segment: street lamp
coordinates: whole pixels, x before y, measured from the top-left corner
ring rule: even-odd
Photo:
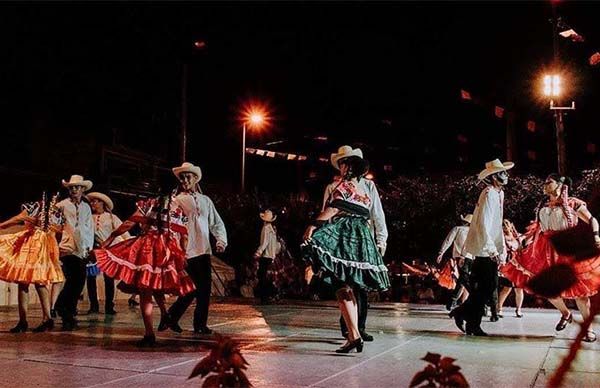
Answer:
[[[549,109],[554,112],[557,146],[558,168],[558,173],[565,176],[567,168],[564,121],[564,112],[570,110],[575,110],[575,102],[572,101],[570,106],[560,106],[555,103],[555,99],[559,99],[563,91],[562,79],[560,75],[556,74],[544,75],[543,82],[543,94],[550,99]]]
[[[247,128],[255,130],[259,130],[265,127],[270,121],[268,113],[265,107],[260,105],[248,105],[243,110],[241,119],[242,121],[242,150],[241,173],[241,192],[244,192],[245,188],[245,171],[246,137],[246,132]]]

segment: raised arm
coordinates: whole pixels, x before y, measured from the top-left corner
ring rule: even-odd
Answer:
[[[114,239],[123,234],[129,231],[137,223],[133,219],[139,218],[143,217],[142,213],[138,210],[136,210],[129,219],[121,224],[118,228],[114,230],[108,238],[102,243],[101,248],[106,248],[113,244]]]

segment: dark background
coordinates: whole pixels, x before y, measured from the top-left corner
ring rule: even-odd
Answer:
[[[179,147],[182,64],[188,62],[189,160],[203,167],[205,187],[239,190],[241,132],[238,114],[241,105],[250,99],[268,103],[273,120],[269,130],[248,133],[248,146],[325,157],[345,143],[362,147],[378,179],[394,175],[474,174],[487,160],[505,156],[506,119],[493,116],[495,103],[516,113],[517,171],[545,174],[556,169],[552,119],[545,100],[539,98],[541,74],[552,62],[551,6],[546,2],[367,2],[293,3],[280,2],[194,3],[158,2],[4,3],[0,7],[0,107],[3,137],[0,170],[6,189],[0,214],[13,213],[22,199],[35,199],[42,189],[57,190],[61,179],[78,172],[95,181],[97,189],[136,193],[170,188],[176,183],[166,168],[180,164]],[[587,65],[587,58],[600,47],[600,37],[596,27],[600,14],[600,5],[592,3],[559,2],[559,14],[587,40],[578,44],[560,38],[562,69],[570,75],[569,96],[577,102],[577,110],[567,118],[569,164],[573,174],[597,163],[597,153],[589,152],[588,144],[600,144],[597,128],[599,69]],[[248,156],[248,186],[268,191],[320,191],[333,170],[326,163],[294,162]],[[106,161],[106,145],[137,161],[120,164]],[[460,101],[460,88],[470,91],[475,101]],[[527,119],[537,121],[535,133],[526,130]],[[205,41],[205,49],[195,50],[193,41]],[[383,165],[393,166],[384,174]]]

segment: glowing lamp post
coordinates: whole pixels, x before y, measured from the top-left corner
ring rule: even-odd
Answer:
[[[259,130],[268,124],[268,114],[265,108],[260,106],[250,106],[245,108],[242,117],[242,150],[241,173],[241,191],[244,192],[245,188],[245,165],[246,143],[246,132],[247,128]]]
[[[549,109],[554,112],[555,127],[556,131],[557,147],[558,171],[560,175],[565,175],[567,171],[566,149],[565,142],[564,111],[575,110],[575,102],[571,102],[571,106],[560,106],[555,103],[555,100],[558,100],[563,92],[562,80],[561,75],[553,74],[544,76],[543,81],[543,95],[550,98]]]

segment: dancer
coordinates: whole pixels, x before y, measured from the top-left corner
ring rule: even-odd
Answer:
[[[269,279],[268,274],[273,270],[272,266],[277,256],[281,250],[281,245],[278,240],[276,230],[273,224],[277,217],[271,209],[267,209],[259,214],[260,219],[264,222],[261,232],[260,240],[260,244],[253,256],[259,263],[257,274],[258,280],[257,289],[257,293],[262,304],[272,301],[276,293],[276,289],[273,283],[273,278]]]
[[[474,256],[469,284],[471,288],[469,296],[463,304],[451,311],[450,316],[454,318],[457,326],[462,331],[466,331],[467,335],[487,336],[480,326],[486,303],[492,300],[493,294],[498,286],[498,265],[506,252],[502,228],[504,195],[503,188],[508,182],[508,170],[515,166],[511,161],[503,163],[496,159],[485,164],[485,169],[479,173],[479,180],[487,185],[480,195],[474,212],[470,229],[465,242],[464,251]],[[466,328],[462,327],[466,321]]]
[[[32,330],[37,333],[50,330],[55,326],[50,314],[50,297],[48,287],[55,283],[62,282],[64,278],[59,261],[59,251],[57,237],[61,232],[64,221],[61,209],[56,206],[58,194],[47,204],[45,192],[41,201],[24,204],[22,212],[8,220],[0,224],[0,229],[4,229],[17,224],[25,224],[24,230],[15,233],[0,235],[0,279],[9,282],[18,283],[18,300],[19,322],[14,328],[10,329],[10,333],[18,333],[27,331],[28,327],[27,317],[29,300],[29,285],[34,284],[42,309],[42,323]]]
[[[83,193],[90,190],[93,184],[79,175],[72,175],[69,181],[62,181],[62,185],[69,190],[69,198],[63,200],[56,205],[62,209],[65,219],[65,223],[61,241],[59,245],[63,270],[65,277],[65,284],[57,299],[55,306],[56,312],[62,317],[62,330],[71,331],[77,328],[77,322],[75,318],[77,311],[77,304],[86,280],[86,262],[93,247],[94,237],[94,227],[90,205],[82,201]]]
[[[506,277],[517,285],[525,287],[530,278],[555,264],[566,264],[572,266],[576,277],[575,283],[570,287],[562,292],[559,297],[548,300],[563,314],[555,327],[557,331],[564,330],[568,324],[572,322],[572,314],[565,304],[564,299],[575,299],[578,308],[585,320],[590,314],[590,297],[597,293],[597,273],[600,267],[600,256],[596,256],[583,260],[576,260],[574,256],[558,253],[551,240],[558,232],[573,228],[578,224],[579,219],[591,226],[596,246],[600,246],[599,228],[598,221],[591,214],[587,208],[586,203],[574,197],[569,197],[568,192],[571,182],[570,178],[556,174],[550,174],[544,182],[543,190],[548,199],[538,207],[535,221],[530,227],[526,235],[527,240],[531,240],[530,244],[526,247],[509,262],[504,272]],[[593,342],[597,339],[591,326],[583,340],[587,342]],[[573,229],[579,239],[585,239],[584,234],[578,229]],[[562,280],[556,279],[557,283]]]
[[[371,198],[360,183],[368,169],[368,163],[363,159],[361,150],[342,147],[338,153],[331,156],[332,165],[341,171],[342,179],[332,192],[326,208],[306,230],[302,247],[303,257],[312,263],[314,273],[322,273],[325,281],[331,282],[337,290],[338,303],[348,331],[347,342],[335,352],[347,353],[354,349],[361,353],[364,343],[359,331],[356,289],[371,290],[386,290],[390,285],[387,269],[383,262],[383,258],[369,229],[370,210],[377,199]]]
[[[107,195],[97,192],[93,192],[86,195],[87,198],[92,208],[95,234],[95,242],[94,247],[99,248],[115,229],[119,227],[122,223],[118,216],[112,213],[114,206],[113,201]],[[112,315],[116,314],[114,307],[114,300],[115,286],[114,279],[103,273],[105,296],[105,315]],[[90,302],[90,307],[88,314],[99,312],[99,304],[97,294],[97,289],[96,276],[87,275],[87,283],[88,295]],[[115,244],[131,237],[127,232],[113,240]]]
[[[458,300],[462,303],[466,300],[469,294],[468,287],[468,280],[470,275],[473,258],[469,253],[463,252],[464,245],[469,231],[469,227],[472,220],[472,214],[460,217],[464,224],[455,227],[450,231],[443,242],[436,260],[439,265],[441,262],[444,254],[452,245],[452,256],[449,261],[450,266],[457,268],[458,272],[457,284],[449,300],[446,305],[446,309],[449,311],[456,308]]]
[[[145,332],[143,339],[137,343],[139,347],[155,346],[156,340],[153,327],[152,312],[153,308],[152,297],[154,297],[161,311],[161,321],[159,331],[167,328],[168,316],[166,311],[164,294],[184,295],[194,290],[194,284],[185,270],[185,253],[186,235],[185,218],[180,208],[175,205],[170,195],[163,195],[156,198],[138,201],[136,210],[130,218],[110,234],[99,249],[94,251],[99,268],[108,276],[120,280],[119,289],[128,293],[139,293],[141,314],[144,322]],[[132,228],[137,223],[143,228],[140,236],[112,245],[115,239]]]
[[[179,179],[180,183],[174,202],[180,207],[187,218],[188,242],[186,254],[187,262],[187,270],[196,287],[196,292],[180,296],[170,308],[169,313],[172,320],[170,327],[174,331],[179,333],[183,331],[178,322],[194,299],[196,299],[196,306],[194,311],[193,328],[195,334],[211,334],[212,330],[207,327],[207,323],[212,282],[211,257],[212,252],[209,235],[213,235],[216,241],[216,253],[223,253],[227,245],[227,236],[225,226],[212,201],[208,196],[202,194],[199,185],[202,175],[201,168],[185,161],[181,166],[172,169],[175,176]]]
[[[387,244],[388,233],[385,216],[378,191],[374,182],[362,176],[357,185],[360,190],[368,195],[370,199],[369,206],[369,224],[371,231],[375,238],[377,248],[382,257],[385,255]],[[358,287],[353,290],[358,304],[358,325],[360,334],[363,340],[368,342],[373,341],[373,336],[366,332],[366,324],[368,312],[368,294],[365,288]],[[357,156],[362,157],[362,151],[358,149],[353,150],[352,147],[346,145],[339,148],[337,153],[331,156],[333,167],[340,172],[340,162],[348,157]],[[331,199],[332,194],[337,186],[345,180],[339,175],[326,187],[321,211],[325,211]],[[340,316],[340,325],[343,337],[347,339],[348,333],[344,318]]]
[[[497,314],[498,318],[503,318],[503,306],[506,299],[513,289],[515,293],[515,303],[516,307],[515,311],[515,315],[518,319],[523,317],[521,310],[524,298],[524,291],[522,288],[518,287],[504,276],[503,272],[505,265],[500,268],[499,286],[502,287],[498,295]],[[503,222],[503,228],[506,246],[507,248],[507,261],[508,263],[517,252],[523,239],[523,236],[517,232],[515,226],[509,220],[505,219]]]

